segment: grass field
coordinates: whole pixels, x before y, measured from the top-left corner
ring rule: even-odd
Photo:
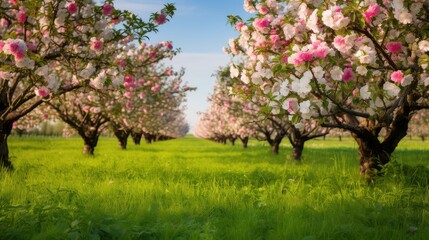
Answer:
[[[187,138],[138,146],[129,145],[129,150],[120,150],[114,138],[101,138],[94,157],[82,157],[82,141],[78,138],[69,139],[36,137],[23,138],[11,137],[9,144],[15,171],[11,173],[0,172],[0,239],[307,239],[429,239],[429,143],[406,139],[398,148],[393,158],[394,162],[387,169],[384,177],[369,185],[360,178],[356,146],[350,138],[340,142],[336,139],[314,140],[306,144],[302,165],[285,160],[285,156],[290,154],[290,146],[282,145],[280,156],[271,155],[267,144],[253,141],[245,151],[239,146],[221,145],[187,136]]]

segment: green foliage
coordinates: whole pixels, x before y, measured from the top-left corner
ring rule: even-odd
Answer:
[[[402,141],[394,156],[394,162],[387,167],[382,178],[369,185],[359,177],[357,147],[352,139],[344,138],[340,143],[336,139],[314,140],[306,143],[303,162],[298,164],[282,156],[271,155],[267,143],[250,141],[248,149],[223,145],[188,137],[183,139],[138,146],[130,145],[127,151],[120,150],[114,138],[101,138],[94,158],[81,156],[82,143],[79,138],[66,139],[50,137],[10,137],[10,146],[16,171],[12,172],[0,172],[0,239],[349,239],[427,239],[429,235],[428,152],[429,147],[418,139]],[[290,153],[290,146],[285,143],[281,152]]]

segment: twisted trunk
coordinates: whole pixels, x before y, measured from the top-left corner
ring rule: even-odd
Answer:
[[[241,142],[242,140],[242,145],[245,150],[248,146],[249,137],[243,137],[245,138],[240,137]]]
[[[378,138],[378,134],[374,134],[373,129],[369,128],[369,130],[363,131],[359,134],[353,133],[352,134],[359,147],[360,167],[360,174],[372,177],[380,173],[384,165],[390,161],[391,156],[398,144],[407,134],[409,119],[410,115],[406,114],[400,114],[398,113],[396,118],[392,124],[383,141],[381,142]]]
[[[300,161],[301,161],[302,157],[302,153],[304,148],[305,141],[302,141],[301,139],[297,141],[296,140],[293,144],[292,142],[293,151],[292,156],[293,160]]]
[[[148,133],[143,133],[144,139],[145,137],[145,141],[147,144],[151,144],[153,140],[153,135]]]
[[[141,132],[131,132],[131,136],[135,145],[140,145],[143,133]]]
[[[127,130],[114,123],[111,123],[114,134],[118,140],[120,148],[125,150],[127,146],[127,140],[130,134]]]
[[[235,142],[237,138],[238,137],[231,136],[228,138],[232,146],[235,146]]]
[[[85,155],[93,156],[95,148],[97,145],[100,133],[99,134],[98,128],[81,128],[79,129],[78,130],[78,134],[80,135],[84,142],[83,153]]]
[[[84,142],[83,154],[86,155],[93,156],[94,154],[95,147],[97,146],[99,135],[97,134],[90,134],[90,136],[80,136],[83,138]]]
[[[14,169],[12,164],[9,160],[9,152],[8,148],[7,139],[11,132],[12,128],[12,122],[4,122],[0,123],[0,168],[4,168],[10,170]]]

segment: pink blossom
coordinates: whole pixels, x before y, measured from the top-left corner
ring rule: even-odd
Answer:
[[[372,22],[372,18],[378,16],[380,12],[380,6],[378,4],[374,3],[370,3],[370,4],[367,10],[363,13],[365,21],[368,23],[370,23]]]
[[[128,75],[124,77],[124,82],[129,83],[134,81],[134,78],[132,76]]]
[[[298,53],[298,58],[303,61],[307,61],[307,62],[312,60],[313,58],[313,54],[310,52],[302,52]]]
[[[166,69],[166,74],[170,76],[171,75],[173,74],[173,70],[172,69],[168,69],[167,71]]]
[[[254,27],[259,30],[261,31],[265,31],[268,26],[269,28],[270,22],[267,18],[261,18],[263,19],[258,18],[256,19],[255,19],[254,23]]]
[[[155,58],[157,54],[157,52],[155,51],[151,51],[149,57],[151,58]]]
[[[134,105],[132,103],[128,101],[128,103],[127,101],[125,106],[128,108],[130,108]]]
[[[280,37],[281,36],[274,34],[276,35],[271,35],[270,38],[271,44],[275,47],[280,47],[281,44],[282,46],[282,41]]]
[[[39,96],[43,98],[49,95],[50,92],[48,88],[44,87],[42,87],[40,88],[35,90],[36,97],[37,96]]]
[[[266,15],[269,11],[269,9],[267,7],[260,4],[256,6],[256,7],[261,14]]]
[[[0,23],[1,27],[6,28],[7,28],[9,24],[7,19],[3,18],[1,18]]]
[[[125,94],[124,92],[124,97],[129,98],[127,99],[131,99],[133,95],[131,92],[126,92]]]
[[[318,48],[313,51],[313,55],[318,58],[320,59],[324,59],[328,54],[329,53],[329,49],[326,47],[320,47]]]
[[[245,25],[243,22],[238,22],[240,23],[237,23],[235,27],[237,29],[235,30],[241,31],[242,27],[246,26]]]
[[[354,75],[352,68],[345,68],[343,72],[342,80],[346,82],[348,82],[353,79]]]
[[[18,0],[9,0],[9,3],[13,5],[17,5]]]
[[[23,42],[19,41],[13,41],[15,42],[10,42],[8,45],[9,50],[12,55],[14,55],[16,61],[17,60],[21,60],[23,59],[25,55],[27,50],[27,46]]]
[[[82,110],[85,112],[89,112],[90,110],[90,106],[82,106]]]
[[[20,10],[17,14],[16,16],[18,24],[19,23],[23,23],[25,22],[27,17],[25,12],[24,10]]]
[[[126,61],[122,60],[120,60],[120,67],[124,68],[126,65]]]
[[[26,44],[27,48],[31,50],[33,52],[35,52],[37,49],[37,45],[32,42],[27,42]]]
[[[332,8],[332,12],[337,13],[341,13],[342,11],[341,12],[341,8],[342,7],[336,6]]]
[[[402,47],[402,43],[400,42],[388,42],[386,45],[387,50],[391,53],[395,54],[399,52],[400,51]]]
[[[104,16],[108,16],[112,15],[114,9],[112,5],[108,4],[104,4],[103,7],[103,14]]]
[[[296,110],[298,104],[297,99],[294,98],[290,98],[286,100],[287,102],[288,103],[284,105],[287,105],[287,109],[286,109],[290,114],[294,114]]]
[[[151,91],[156,92],[158,92],[159,91],[161,86],[158,84],[157,84],[151,88]]]
[[[0,40],[0,51],[3,51],[3,48],[5,44],[4,41]]]
[[[394,72],[391,75],[391,80],[396,83],[402,83],[403,79],[403,73],[399,70]]]
[[[346,45],[346,41],[344,37],[339,35],[334,38],[334,42],[333,43],[334,47],[341,51],[340,49],[343,49]]]
[[[165,47],[170,50],[174,48],[173,47],[172,43],[168,41],[168,42],[165,43]]]
[[[165,14],[161,13],[157,15],[154,20],[154,23],[158,25],[162,25],[162,24],[166,23],[167,19],[167,16]]]
[[[282,60],[284,63],[288,63],[288,57],[286,53],[285,53],[282,58]]]
[[[72,15],[76,13],[78,9],[77,4],[73,1],[67,5],[67,9],[71,15]]]
[[[97,51],[98,52],[102,50],[103,48],[103,40],[101,40],[93,38],[91,42],[91,50]]]

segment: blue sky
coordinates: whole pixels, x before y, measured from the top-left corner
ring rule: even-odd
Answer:
[[[172,60],[171,65],[178,70],[182,67],[186,68],[185,80],[190,86],[198,88],[196,92],[189,92],[186,113],[188,122],[191,126],[191,132],[198,119],[197,112],[203,112],[208,108],[207,97],[212,93],[215,78],[212,76],[219,67],[228,64],[229,60],[229,56],[222,52],[222,48],[227,45],[229,39],[237,36],[237,32],[227,23],[227,15],[233,14],[235,15],[246,16],[243,7],[243,0],[175,0],[170,1],[160,0],[115,0],[115,7],[121,9],[127,9],[147,20],[150,13],[160,10],[165,3],[175,3],[177,10],[171,21],[166,24],[159,27],[159,32],[155,34],[150,34],[148,42],[153,43],[170,40],[172,41],[174,46],[181,49],[181,53]]]

